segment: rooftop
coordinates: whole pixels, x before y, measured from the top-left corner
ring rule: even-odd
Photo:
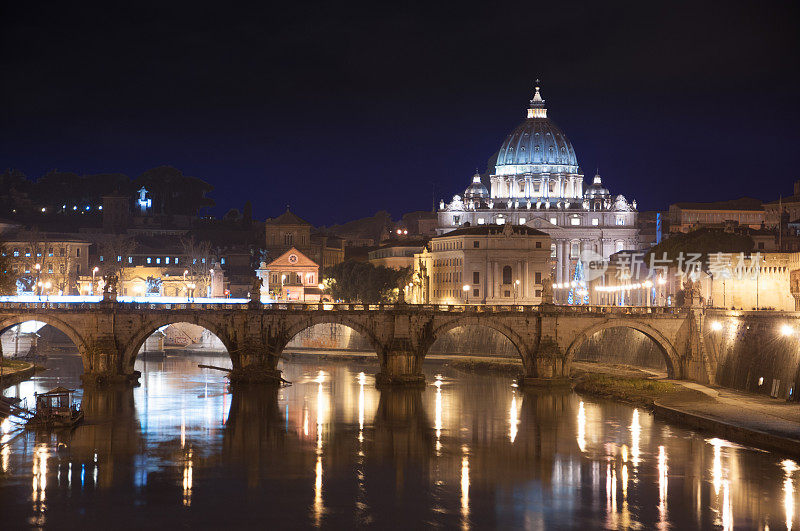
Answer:
[[[712,202],[682,202],[673,204],[669,207],[676,207],[685,210],[738,210],[763,211],[763,202],[759,199],[748,197],[743,197],[738,199],[732,200]]]
[[[523,225],[481,225],[477,226],[473,226],[460,228],[436,237],[434,239],[456,236],[477,235],[502,235],[510,227],[512,235],[543,236],[548,236],[545,232]]]

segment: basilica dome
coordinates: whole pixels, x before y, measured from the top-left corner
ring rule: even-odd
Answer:
[[[489,192],[485,185],[482,182],[480,174],[476,172],[470,185],[466,190],[464,195],[466,199],[481,199],[489,197]]]
[[[537,86],[536,91],[528,110],[527,119],[509,134],[500,148],[495,169],[496,175],[516,175],[528,173],[579,173],[578,162],[572,145],[560,128],[548,118],[546,109]]]

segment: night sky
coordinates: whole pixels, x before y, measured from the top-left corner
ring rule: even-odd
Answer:
[[[434,185],[436,201],[463,193],[476,166],[482,171],[505,137],[522,120],[538,76],[550,116],[569,136],[588,181],[598,165],[610,191],[637,199],[640,209],[666,209],[670,202],[732,199],[747,195],[769,200],[791,193],[793,180],[800,179],[799,15],[797,2],[595,2],[550,1],[515,4],[488,2],[480,9],[452,2],[435,8],[425,3],[395,6],[297,2],[263,3],[260,11],[237,9],[222,1],[205,10],[197,4],[127,2],[126,7],[86,7],[81,3],[6,2],[0,15],[2,122],[0,126],[0,165],[37,177],[52,169],[82,173],[123,172],[133,177],[154,166],[171,165],[213,184],[218,216],[251,198],[257,219],[279,215],[286,205],[316,225],[330,225],[388,209],[396,218],[406,211],[431,208]]]

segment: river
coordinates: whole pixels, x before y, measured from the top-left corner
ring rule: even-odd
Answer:
[[[86,414],[85,422],[72,431],[49,434],[18,431],[8,419],[2,425],[4,443],[0,449],[0,528],[44,527],[115,529],[176,526],[189,528],[254,527],[498,528],[563,529],[782,529],[798,527],[800,472],[797,463],[780,455],[741,446],[657,420],[645,410],[576,394],[522,392],[507,375],[467,373],[432,363],[427,364],[425,390],[376,390],[373,376],[378,364],[296,358],[283,364],[284,377],[294,384],[280,389],[231,389],[221,372],[196,367],[198,363],[230,366],[226,354],[171,352],[164,358],[149,356],[136,362],[143,376],[137,389],[80,390],[80,358],[65,353],[49,358],[50,370],[29,381],[5,390],[4,395],[28,397],[58,385],[76,388]]]

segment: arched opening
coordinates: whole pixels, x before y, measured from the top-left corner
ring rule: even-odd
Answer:
[[[133,355],[129,357],[134,369],[142,373],[141,383],[146,386],[151,375],[161,372],[176,373],[189,380],[210,370],[221,379],[225,377],[225,371],[198,367],[198,365],[206,365],[230,370],[233,366],[230,354],[223,340],[210,329],[198,324],[184,321],[165,322],[156,328],[151,328],[140,333],[131,346]]]
[[[675,377],[676,373],[677,358],[670,343],[656,331],[644,326],[632,326],[624,324],[603,325],[595,326],[584,332],[569,348],[567,355],[568,362],[579,368],[581,363],[595,364],[595,369],[618,371],[631,370]]]
[[[496,329],[486,326],[460,325],[441,331],[429,348],[425,359],[431,360],[441,357],[465,355],[484,357],[493,357],[519,359],[520,354],[517,348],[511,340]]]
[[[3,375],[22,370],[29,370],[32,364],[46,369],[12,386],[0,391],[3,395],[23,399],[31,406],[34,402],[33,394],[45,392],[55,387],[60,386],[76,389],[82,384],[80,378],[84,371],[84,362],[79,345],[81,341],[75,332],[67,325],[49,317],[36,315],[10,319],[0,322],[0,344],[3,354]],[[79,392],[75,398],[81,397]]]
[[[289,331],[290,338],[283,349],[277,368],[282,371],[284,378],[290,381],[302,380],[306,375],[316,376],[320,370],[333,371],[345,364],[356,373],[363,372],[367,374],[377,373],[380,361],[374,342],[365,330],[359,330],[357,324],[328,321],[302,323]]]

